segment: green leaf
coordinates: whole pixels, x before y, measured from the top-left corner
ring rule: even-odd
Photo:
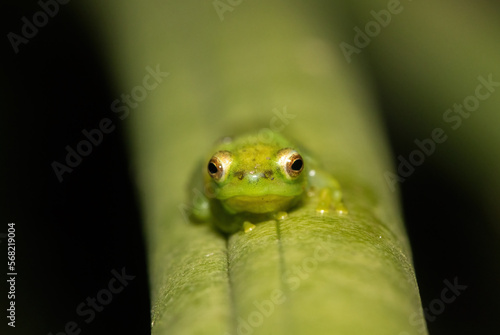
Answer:
[[[171,2],[92,2],[92,12],[100,28],[120,90],[134,98],[144,85],[148,67],[170,73],[132,107],[127,118],[135,176],[141,196],[148,247],[151,286],[153,334],[421,334],[426,332],[408,244],[398,206],[397,195],[385,178],[390,168],[387,147],[366,78],[360,68],[347,65],[342,54],[332,41],[341,39],[343,9],[339,6],[333,19],[317,15],[321,7],[306,7],[305,3],[273,1],[231,2],[232,11],[226,11],[222,22],[212,2],[187,1]],[[199,161],[217,138],[247,130],[274,128],[304,145],[342,185],[349,215],[317,215],[312,205],[301,207],[278,224],[273,221],[260,223],[249,233],[240,232],[226,238],[204,225],[195,225],[185,219],[185,212],[190,206],[190,178]],[[338,23],[338,29],[330,29],[330,19]],[[127,103],[119,99],[118,107],[126,107]]]

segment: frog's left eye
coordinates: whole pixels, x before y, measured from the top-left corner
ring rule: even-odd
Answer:
[[[304,168],[304,162],[302,156],[293,149],[286,148],[279,151],[278,154],[278,160],[280,165],[286,174],[290,178],[294,178],[298,177]]]
[[[229,151],[219,151],[211,158],[209,162],[207,167],[208,173],[214,180],[219,182],[224,181],[226,177],[229,170],[229,167],[232,161],[231,154]]]

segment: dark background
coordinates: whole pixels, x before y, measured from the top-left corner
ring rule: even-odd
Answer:
[[[55,334],[63,330],[67,322],[76,321],[84,334],[148,334],[150,306],[146,262],[138,201],[130,175],[123,126],[110,110],[110,104],[120,93],[111,86],[103,55],[98,53],[95,40],[87,34],[70,4],[60,8],[60,12],[15,54],[6,36],[10,31],[20,33],[22,16],[31,17],[40,7],[34,1],[1,6],[0,17],[2,40],[2,110],[0,114],[1,172],[0,233],[7,232],[7,222],[16,222],[17,279],[16,286],[16,329],[7,328],[4,316],[0,328],[16,334]],[[467,191],[447,178],[431,156],[401,186],[405,217],[411,242],[423,306],[427,308],[432,300],[440,297],[445,278],[452,282],[455,277],[468,288],[428,326],[431,334],[481,334],[496,329],[499,293],[498,246],[478,203],[469,197]],[[117,127],[70,173],[64,174],[64,180],[60,184],[51,166],[54,160],[64,163],[67,145],[75,149],[77,143],[83,139],[82,130],[96,128],[103,117],[111,118]],[[135,278],[88,324],[76,312],[76,306],[108,286],[113,268],[120,273],[123,266]],[[393,149],[395,167],[397,154],[407,155],[415,148],[413,142],[415,136],[393,123],[387,113],[385,119]],[[390,92],[384,92],[384,82],[374,74],[379,90],[381,109],[387,111],[401,108],[392,102]],[[3,293],[0,302],[2,311],[7,305],[7,298]],[[1,255],[6,255],[6,240],[0,242]],[[2,278],[1,293],[7,288]],[[6,265],[0,271],[6,273]]]
[[[56,334],[63,331],[67,322],[76,321],[84,334],[150,334],[148,280],[140,216],[136,196],[129,173],[129,165],[123,139],[123,126],[110,110],[110,104],[119,94],[109,85],[107,73],[90,37],[86,34],[69,4],[61,7],[58,14],[15,54],[6,36],[9,31],[20,33],[23,16],[30,17],[39,9],[34,0],[29,6],[13,5],[0,10],[2,28],[3,82],[1,124],[2,179],[0,232],[7,232],[7,222],[16,222],[17,271],[16,296],[17,313],[15,330],[9,328],[7,334]],[[81,130],[97,128],[104,116],[112,119],[117,128],[112,133],[104,135],[102,142],[71,172],[63,175],[63,182],[59,182],[51,166],[54,159],[64,164],[67,144],[74,149],[84,137]],[[95,297],[101,289],[107,289],[114,268],[119,273],[124,266],[127,274],[136,276],[90,323],[84,322],[88,315],[82,317],[76,313],[76,307],[90,297]],[[3,311],[8,299],[3,293],[0,300]],[[4,240],[0,245],[1,255],[6,255],[6,244]],[[8,328],[2,311],[1,329]],[[2,265],[2,279],[7,268]]]

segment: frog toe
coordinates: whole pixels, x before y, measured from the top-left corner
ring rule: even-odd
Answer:
[[[245,221],[243,224],[243,229],[245,233],[248,233],[253,230],[256,226],[250,222],[249,221]]]
[[[335,212],[340,215],[344,215],[348,214],[348,211],[346,207],[341,203],[335,206]]]

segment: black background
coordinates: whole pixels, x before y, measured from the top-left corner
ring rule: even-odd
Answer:
[[[1,133],[2,161],[2,218],[0,232],[7,231],[7,222],[16,222],[17,272],[17,304],[16,330],[8,329],[8,333],[27,334],[56,334],[63,331],[67,322],[76,321],[84,334],[150,334],[148,283],[144,246],[137,200],[129,173],[129,165],[123,139],[123,125],[110,110],[110,104],[119,94],[113,91],[108,81],[108,75],[90,37],[86,35],[70,5],[61,6],[60,12],[15,54],[6,36],[9,31],[20,33],[23,16],[31,17],[39,8],[34,1],[28,6],[14,5],[1,9],[3,70],[7,86],[2,93]],[[54,160],[64,163],[67,145],[75,149],[78,142],[85,138],[81,130],[97,128],[100,120],[109,117],[117,127],[112,133],[104,135],[102,142],[70,173],[65,172],[63,182],[59,182],[51,166]],[[124,268],[127,274],[136,276],[123,291],[113,296],[112,300],[89,324],[76,311],[77,306],[107,287],[114,269],[119,272]],[[2,311],[8,299],[2,293]],[[7,320],[2,316],[2,330]],[[2,240],[1,251],[6,247]]]

